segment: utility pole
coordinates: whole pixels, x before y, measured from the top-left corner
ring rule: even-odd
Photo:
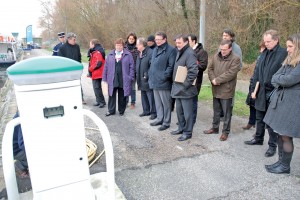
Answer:
[[[201,0],[200,3],[200,24],[199,28],[200,26],[199,35],[200,43],[202,43],[202,44],[205,49],[205,18],[206,4],[206,0]]]

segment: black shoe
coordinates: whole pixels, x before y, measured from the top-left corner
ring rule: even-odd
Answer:
[[[99,104],[99,108],[104,108],[106,104]]]
[[[176,125],[179,125],[179,122],[176,122]]]
[[[250,145],[263,145],[263,141],[259,141],[255,139],[253,139],[249,141],[244,141],[245,144]]]
[[[275,168],[279,166],[281,162],[279,161],[276,162],[276,163],[269,165],[265,165],[266,170],[268,170],[269,168],[269,170],[273,168]]]
[[[164,123],[160,122],[154,122],[150,123],[151,126],[155,126],[162,125]]]
[[[152,120],[156,119],[157,116],[155,115],[151,115],[149,119]]]
[[[101,104],[97,103],[94,103],[93,106],[99,106]]]
[[[173,135],[178,135],[183,133],[183,131],[177,130],[173,131],[170,133]]]
[[[114,115],[116,113],[112,113],[108,112],[104,115],[107,117],[111,115]]]
[[[157,129],[160,131],[162,131],[167,129],[171,126],[162,125],[162,126]]]
[[[270,148],[266,151],[265,156],[266,157],[270,157],[274,156],[276,152],[276,148],[272,147],[268,147]]]
[[[268,169],[265,169],[270,173],[281,174],[285,173],[289,174],[290,172],[290,167],[288,166],[286,166],[281,163],[282,164],[280,164],[276,167]]]
[[[143,113],[138,115],[141,117],[148,116],[151,114],[147,114]]]
[[[178,141],[184,141],[189,139],[193,136],[191,135],[186,135],[185,134],[181,135],[178,139]]]

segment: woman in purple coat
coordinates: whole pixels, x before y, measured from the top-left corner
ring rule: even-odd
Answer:
[[[116,95],[118,92],[118,110],[121,117],[124,113],[126,108],[126,99],[131,93],[132,88],[131,84],[134,79],[134,61],[132,55],[128,50],[124,49],[124,41],[121,37],[115,41],[115,49],[110,52],[107,57],[104,68],[104,72],[102,80],[108,84],[108,92],[109,96],[108,105],[108,111],[105,115],[107,116],[114,115],[116,111]]]

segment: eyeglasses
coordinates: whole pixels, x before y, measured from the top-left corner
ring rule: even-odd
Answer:
[[[160,41],[164,40],[164,38],[160,39],[158,38],[154,40],[156,41]]]
[[[226,49],[219,49],[222,51],[228,51],[229,49],[230,48]]]

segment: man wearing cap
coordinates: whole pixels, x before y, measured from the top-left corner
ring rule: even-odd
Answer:
[[[150,35],[147,39],[147,46],[151,48],[152,49],[153,49],[157,46],[155,42],[155,36],[154,35]]]
[[[53,52],[52,56],[58,56],[59,49],[65,42],[65,34],[64,32],[60,32],[59,34],[58,32],[58,37],[60,42],[53,48]]]

